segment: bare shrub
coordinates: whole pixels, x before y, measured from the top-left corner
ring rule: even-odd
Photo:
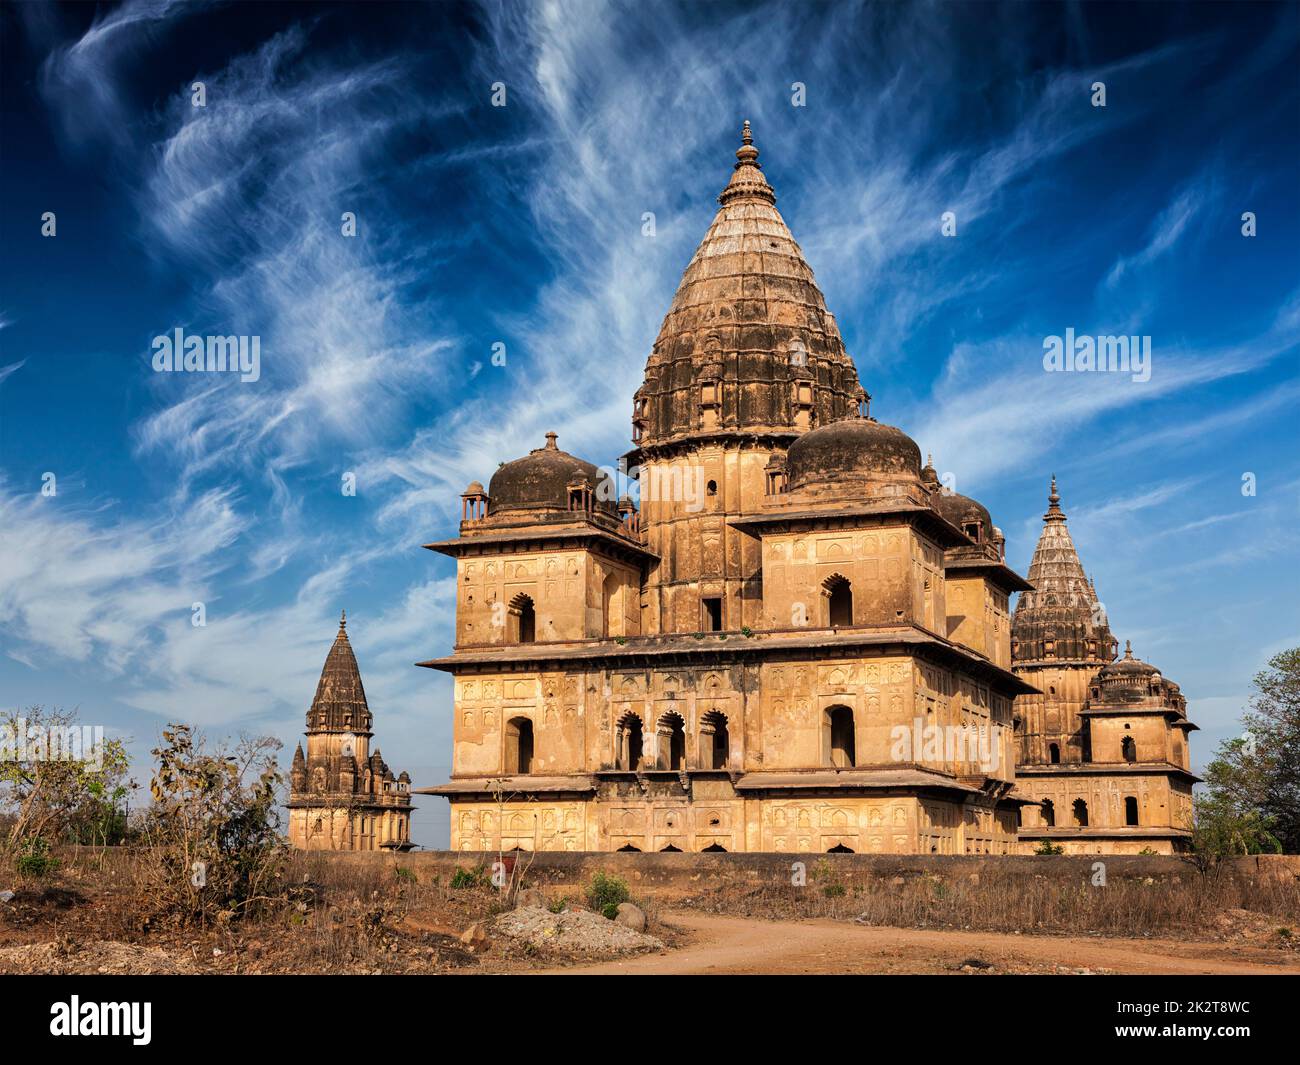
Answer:
[[[207,751],[188,725],[172,725],[162,733],[164,745],[152,751],[159,764],[150,785],[154,804],[143,820],[143,878],[160,917],[182,923],[235,920],[258,905],[286,900],[286,886],[282,873],[288,850],[281,837],[277,794],[282,781],[274,756],[280,742],[270,738],[242,739],[233,752]]]

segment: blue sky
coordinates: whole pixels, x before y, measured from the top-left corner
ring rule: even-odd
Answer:
[[[1011,562],[1026,570],[1055,471],[1077,545],[1119,637],[1182,684],[1196,722],[1195,763],[1233,732],[1253,675],[1275,651],[1299,644],[1300,152],[1300,10],[1294,5],[768,4],[250,5],[132,0],[120,5],[4,7],[0,210],[0,705],[63,705],[129,739],[142,769],[165,721],[192,720],[212,734],[275,733],[292,749],[343,606],[387,760],[424,786],[446,778],[450,729],[448,678],[412,666],[451,647],[453,562],[419,546],[454,534],[462,488],[558,431],[564,448],[608,464],[629,447],[631,397],[679,277],[710,221],[747,117],[782,212],[816,273],[880,419],[904,427],[1005,530]],[[151,338],[174,330],[263,338],[259,382],[151,371]],[[1043,372],[1043,338],[1065,332],[1151,336],[1152,378]],[[446,805],[426,797],[414,825],[420,843],[446,843]],[[342,212],[356,212],[357,237],[341,236]],[[56,213],[57,236],[40,235],[44,212]],[[956,213],[957,236],[940,235],[945,211]],[[192,603],[206,604],[207,625],[191,626]],[[1106,107],[1090,104],[1095,81],[1106,83]],[[57,496],[41,496],[43,474],[56,474]],[[193,82],[205,83],[206,107],[191,105]]]

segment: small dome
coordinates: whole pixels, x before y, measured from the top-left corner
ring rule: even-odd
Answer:
[[[1132,652],[1131,641],[1126,641],[1126,648],[1124,657],[1103,667],[1098,674],[1098,679],[1103,681],[1114,678],[1122,678],[1129,679],[1150,677],[1160,675],[1155,667],[1135,657]]]
[[[787,453],[788,484],[790,490],[825,484],[831,486],[856,481],[919,481],[921,474],[921,457],[918,445],[900,429],[866,418],[849,418],[809,431],[792,442]]]
[[[462,494],[468,496],[486,494],[482,483],[474,479]]]
[[[584,480],[593,488],[595,508],[616,514],[609,489],[600,490],[601,482],[609,479],[595,466],[556,447],[557,435],[552,432],[546,434],[547,445],[532,451],[525,457],[503,464],[490,479],[488,515],[516,509],[548,511],[568,509],[568,488],[571,483]]]
[[[993,539],[995,527],[986,508],[976,500],[961,494],[941,492],[934,500],[935,507],[949,523],[965,531],[965,525],[974,522],[979,522],[981,527],[981,541]]]

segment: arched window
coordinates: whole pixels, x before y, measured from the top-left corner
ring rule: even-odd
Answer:
[[[660,852],[666,853],[671,852],[681,852],[681,848],[675,846],[670,843],[660,849]]]
[[[726,852],[727,849],[719,844],[715,843],[702,849],[702,852]]]
[[[833,706],[824,711],[823,730],[823,751],[825,764],[841,768],[853,767],[855,763],[855,737],[854,718],[852,710],[845,706]]]
[[[1073,818],[1075,826],[1080,827],[1087,827],[1089,822],[1088,819],[1088,810],[1086,801],[1080,798],[1075,800],[1073,804]]]
[[[1138,799],[1134,796],[1127,796],[1124,801],[1125,807],[1125,822],[1127,826],[1139,826],[1139,816]]]
[[[618,849],[618,852],[640,852],[642,849],[630,843],[628,843]]]
[[[1048,827],[1055,827],[1055,821],[1054,802],[1050,800],[1044,800],[1041,804],[1041,813],[1043,824]]]
[[[853,596],[850,582],[841,575],[835,574],[822,583],[827,602],[827,624],[832,627],[853,626]]]
[[[1051,764],[1060,764],[1060,749],[1058,744],[1053,743],[1049,745],[1049,759]]]
[[[616,728],[617,760],[618,768],[625,771],[635,771],[641,767],[643,746],[643,732],[642,721],[637,715],[629,713],[620,718]]]
[[[505,740],[506,747],[505,758],[505,771],[510,774],[530,774],[532,769],[534,746],[533,724],[531,720],[521,717],[509,719],[506,727]]]
[[[684,722],[680,715],[673,713],[667,713],[660,718],[656,730],[659,742],[658,755],[660,767],[672,770],[679,770],[685,767],[685,739]]]
[[[1136,762],[1136,746],[1132,737],[1127,736],[1122,739],[1121,746],[1122,755],[1125,761],[1131,763]]]
[[[531,597],[521,593],[513,598],[509,605],[507,614],[508,622],[508,637],[511,642],[520,643],[530,643],[535,641],[536,624],[535,607]]]
[[[700,734],[700,755],[702,764],[709,769],[727,769],[729,761],[729,735],[726,716],[717,710],[705,714],[701,721]]]
[[[842,843],[839,843],[828,849],[827,853],[855,853],[852,849],[846,846]]]

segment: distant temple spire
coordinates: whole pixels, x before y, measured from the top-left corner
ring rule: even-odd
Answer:
[[[1098,600],[1095,584],[1086,574],[1069,531],[1066,516],[1061,508],[1057,480],[1054,474],[1050,480],[1049,507],[1043,517],[1044,525],[1029,567],[1028,578],[1035,588],[1020,594],[1011,624],[1016,662],[1034,661],[1045,658],[1108,662],[1113,658],[1115,644],[1104,615],[1094,610]]]

